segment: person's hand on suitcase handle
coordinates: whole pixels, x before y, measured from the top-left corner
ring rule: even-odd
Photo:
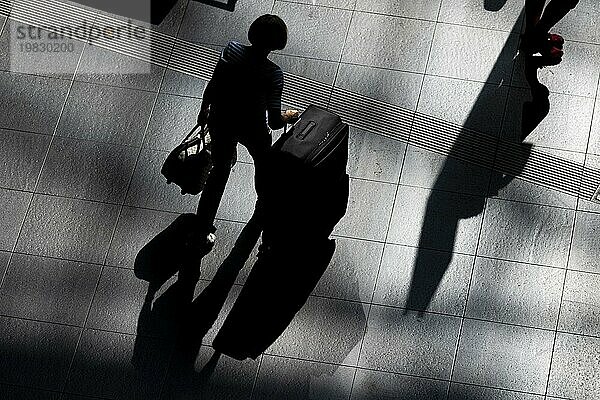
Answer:
[[[296,110],[288,109],[282,113],[282,117],[283,121],[287,124],[292,124],[299,120],[299,116],[300,114],[298,110]]]

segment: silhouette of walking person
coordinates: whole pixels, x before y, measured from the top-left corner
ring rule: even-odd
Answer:
[[[229,177],[232,163],[235,159],[237,143],[241,143],[247,148],[254,161],[255,173],[255,187],[260,202],[261,194],[265,185],[265,174],[271,142],[270,128],[274,130],[281,129],[286,123],[293,122],[299,115],[294,109],[281,113],[281,97],[284,84],[284,77],[281,68],[267,58],[271,51],[283,49],[287,42],[287,27],[283,20],[277,16],[266,14],[255,20],[251,25],[248,32],[249,46],[232,41],[227,44],[222,53],[203,95],[203,101],[197,123],[208,124],[211,134],[211,144],[213,167],[201,196],[197,213],[199,220],[199,237],[204,238],[215,231],[213,223]]]
[[[546,0],[525,0],[525,32],[521,37],[520,51],[524,56],[525,77],[531,89],[532,101],[524,103],[523,110],[523,120],[521,140],[525,139],[548,114],[550,108],[549,99],[549,89],[538,80],[537,69],[548,66],[557,65],[562,61],[564,40],[561,36],[550,31],[566,14],[576,6],[579,0],[551,0],[546,7]]]

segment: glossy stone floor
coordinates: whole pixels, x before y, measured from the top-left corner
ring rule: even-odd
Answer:
[[[134,62],[121,55],[75,41],[73,53],[45,60],[55,73],[26,74],[10,72],[5,35],[11,24],[1,17],[0,130],[0,399],[53,399],[317,399],[485,400],[600,399],[600,205],[515,179],[502,180],[500,175],[358,129],[351,130],[350,163],[351,197],[347,215],[336,229],[337,249],[333,261],[315,291],[286,332],[259,359],[240,362],[222,356],[209,378],[199,373],[178,386],[169,360],[174,344],[168,337],[146,333],[138,323],[148,284],[134,276],[133,265],[137,252],[181,213],[195,210],[197,199],[166,185],[159,171],[165,156],[195,120],[205,82],[148,64],[148,74],[122,74],[120,68]],[[238,0],[234,13],[194,1],[180,0],[159,30],[216,49],[231,39],[244,40],[247,27],[256,16],[272,11],[288,22],[290,37],[287,49],[271,58],[288,71],[511,140],[519,133],[522,105],[529,93],[516,54],[522,22],[523,0]],[[579,6],[554,29],[567,39],[563,63],[539,72],[551,92],[551,112],[527,140],[537,148],[579,164],[600,165],[600,3],[596,0],[580,0]],[[250,158],[241,150],[218,215],[218,241],[213,253],[204,259],[198,291],[205,287],[251,213],[254,199]],[[194,367],[200,372],[212,354],[211,342],[219,327],[219,321],[205,337]],[[221,321],[248,275],[249,262],[228,299]],[[113,73],[93,73],[98,65],[113,69]],[[413,273],[421,284],[410,290]]]

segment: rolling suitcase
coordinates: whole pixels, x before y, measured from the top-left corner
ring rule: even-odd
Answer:
[[[281,335],[304,304],[332,259],[336,243],[328,237],[346,211],[349,193],[349,180],[346,170],[348,155],[348,127],[338,116],[318,107],[309,106],[301,116],[298,122],[273,145],[270,174],[263,200],[263,236],[258,258],[254,264],[244,287],[213,343],[214,350],[238,359],[255,358],[266,349]]]

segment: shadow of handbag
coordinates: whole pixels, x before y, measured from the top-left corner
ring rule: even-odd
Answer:
[[[181,194],[190,194],[195,195],[199,193],[203,190],[213,166],[210,145],[210,137],[207,127],[203,125],[196,125],[183,140],[167,157],[162,167],[161,172],[167,180],[167,184],[174,183],[181,188]]]

